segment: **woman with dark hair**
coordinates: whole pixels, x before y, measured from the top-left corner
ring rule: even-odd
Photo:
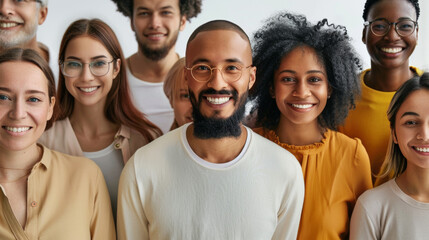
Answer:
[[[53,75],[47,62],[33,50],[16,49],[7,50],[0,55],[0,120],[1,124],[0,143],[0,239],[87,239],[112,240],[116,238],[114,225],[108,193],[102,173],[95,163],[85,158],[71,156],[57,152],[36,143],[53,118],[55,99],[55,84]]]
[[[344,27],[329,24],[326,19],[314,25],[308,22],[304,16],[287,13],[281,13],[269,19],[263,27],[254,34],[254,64],[257,68],[256,82],[251,92],[251,98],[255,100],[255,108],[257,112],[257,125],[262,127],[254,130],[291,152],[301,164],[305,183],[305,197],[298,235],[298,239],[342,239],[348,236],[350,216],[357,198],[364,191],[372,187],[369,161],[368,156],[360,140],[350,138],[336,131],[347,115],[349,108],[353,106],[355,98],[359,91],[359,84],[356,75],[360,65]]]
[[[351,239],[426,239],[429,235],[429,154],[429,109],[425,103],[429,103],[429,73],[425,73],[420,77],[414,77],[403,84],[394,95],[389,107],[387,114],[390,123],[391,135],[387,155],[379,177],[391,176],[391,180],[361,195],[356,204],[351,222]]]
[[[103,171],[111,198],[114,216],[116,212],[117,191],[120,174],[124,165],[136,150],[161,135],[161,130],[145,118],[134,106],[130,97],[128,84],[124,68],[125,60],[119,43],[112,29],[99,19],[82,19],[74,22],[69,26],[64,35],[60,46],[59,57],[60,70],[58,86],[57,103],[60,110],[59,116],[53,127],[42,136],[40,142],[55,150],[77,156],[85,156],[95,161]]]
[[[420,13],[419,0],[366,0],[363,15],[364,25],[363,23],[362,41],[365,45],[371,58],[371,68],[363,71],[360,75],[362,93],[360,98],[356,103],[356,108],[352,110],[339,130],[346,135],[360,139],[367,150],[370,158],[372,172],[375,176],[379,171],[385,157],[390,134],[389,124],[386,115],[389,104],[396,90],[406,81],[414,76],[424,73],[416,67],[410,66],[409,59],[417,44],[419,27],[417,23]]]

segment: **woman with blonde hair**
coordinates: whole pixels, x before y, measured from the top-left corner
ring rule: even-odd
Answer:
[[[179,127],[185,124],[185,123],[192,122],[192,106],[189,97],[188,87],[185,78],[184,70],[185,66],[185,58],[181,58],[175,63],[168,73],[165,81],[163,86],[164,92],[169,100],[172,107],[174,111],[174,120],[172,125],[170,131]]]
[[[428,224],[429,220],[429,109],[425,103],[429,102],[429,73],[424,73],[421,77],[417,76],[409,80],[395,93],[389,107],[387,115],[390,123],[391,135],[387,156],[382,168],[381,177],[389,176],[394,177],[387,182],[361,195],[356,204],[351,221],[351,239],[426,239],[429,234]]]
[[[79,239],[86,240],[115,240],[116,236],[108,192],[102,173],[94,162],[86,158],[71,156],[57,152],[37,143],[40,136],[51,124],[54,118],[55,90],[55,83],[53,75],[47,62],[32,49],[9,49],[0,54],[0,120],[1,124],[0,137],[0,239],[50,239],[73,240]]]

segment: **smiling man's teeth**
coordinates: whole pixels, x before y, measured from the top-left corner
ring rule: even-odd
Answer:
[[[213,97],[207,97],[207,100],[212,104],[223,104],[227,102],[227,100],[228,102],[230,98],[228,97],[215,98]]]
[[[0,23],[0,27],[3,28],[9,28],[14,27],[18,25],[17,23]]]
[[[429,152],[429,148],[427,148],[415,147],[416,150],[420,152],[423,152],[428,153]]]
[[[92,87],[88,88],[78,88],[81,90],[88,93],[91,92],[95,91],[97,88],[98,87]]]
[[[401,49],[403,48],[381,48],[382,51],[388,53],[397,53],[403,50]]]
[[[15,127],[6,127],[5,126],[6,130],[16,133],[24,132],[29,130],[31,128],[29,127],[17,127],[19,128]]]
[[[293,107],[303,109],[309,108],[313,106],[312,104],[291,104]]]

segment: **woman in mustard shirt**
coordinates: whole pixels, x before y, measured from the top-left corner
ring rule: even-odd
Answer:
[[[344,27],[331,24],[323,20],[314,25],[307,21],[304,16],[284,13],[271,17],[262,28],[255,33],[254,63],[257,68],[257,80],[251,92],[257,113],[257,125],[262,127],[254,130],[293,153],[301,164],[305,183],[305,197],[298,235],[298,239],[343,239],[349,236],[349,219],[358,196],[367,189],[372,188],[369,158],[359,139],[352,139],[336,131],[346,116],[349,108],[353,106],[355,98],[359,91],[359,83],[357,77],[359,62],[351,45]]]
[[[47,62],[33,50],[16,48],[3,52],[0,56],[0,181],[1,188],[0,195],[0,240],[16,239],[20,240],[37,239],[86,240],[94,239],[103,240],[111,240],[116,239],[114,226],[109,197],[102,173],[95,163],[85,158],[68,156],[51,150],[37,143],[45,128],[50,127],[56,99],[54,78]]]

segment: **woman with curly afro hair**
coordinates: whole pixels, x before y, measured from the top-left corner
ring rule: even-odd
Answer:
[[[366,190],[372,187],[369,158],[360,140],[350,138],[336,131],[347,115],[349,109],[353,107],[356,96],[359,92],[359,82],[356,74],[361,66],[351,44],[345,28],[331,24],[325,19],[313,26],[304,16],[287,13],[281,13],[269,19],[263,27],[254,34],[254,64],[257,68],[256,81],[251,93],[257,115],[256,124],[261,127],[254,130],[291,152],[301,164],[305,183],[305,197],[298,235],[298,239],[343,239],[349,236],[349,222],[353,208],[358,196]]]

